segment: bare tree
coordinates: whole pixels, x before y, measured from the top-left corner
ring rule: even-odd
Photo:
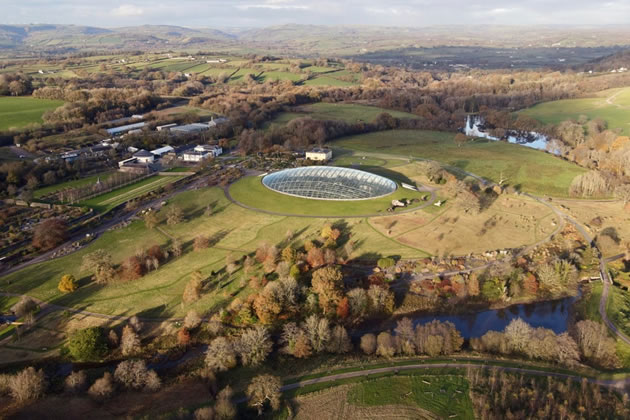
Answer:
[[[333,328],[327,350],[332,353],[342,354],[350,352],[353,348],[352,343],[345,327],[338,325]]]
[[[259,415],[262,415],[265,405],[268,403],[275,412],[280,406],[281,393],[280,390],[282,384],[281,380],[277,377],[269,374],[265,374],[254,377],[246,389],[246,393],[248,400],[248,405],[257,409]]]
[[[44,395],[47,386],[44,373],[42,370],[36,370],[32,367],[28,367],[11,377],[8,385],[10,394],[17,402],[22,403],[39,398]]]
[[[110,397],[114,392],[114,386],[112,376],[109,372],[105,372],[102,378],[97,379],[92,386],[88,389],[88,394],[92,397],[99,400],[103,400]]]
[[[205,364],[213,371],[226,371],[236,366],[236,352],[232,343],[225,337],[217,337],[211,341],[205,356]]]
[[[136,352],[140,349],[140,340],[138,335],[130,325],[126,325],[123,330],[120,342],[121,351],[123,355],[128,355],[132,354]]]
[[[256,366],[262,363],[266,359],[267,355],[271,352],[273,344],[269,336],[268,330],[262,326],[258,326],[246,330],[242,333],[237,346],[237,350],[244,365],[251,365]]]

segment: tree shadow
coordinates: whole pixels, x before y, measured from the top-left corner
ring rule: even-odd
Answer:
[[[412,180],[405,175],[399,172],[394,171],[390,169],[379,166],[362,165],[361,170],[382,176],[391,179],[400,183],[404,183],[416,186],[416,182]]]
[[[163,318],[169,318],[173,316],[173,311],[169,309],[165,303],[160,305],[146,309],[135,314],[141,318],[156,318],[154,319]]]

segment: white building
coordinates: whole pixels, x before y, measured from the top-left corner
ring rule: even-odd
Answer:
[[[176,123],[173,123],[169,124],[158,126],[156,128],[157,131],[168,130],[173,127],[176,127],[177,125]]]
[[[212,154],[213,157],[217,157],[223,153],[223,151],[221,147],[216,145],[197,145],[194,149],[195,152],[208,153]]]
[[[210,127],[206,124],[200,123],[192,123],[194,124],[183,125],[181,126],[171,127],[170,130],[173,133],[184,134],[188,134],[200,132],[209,130]]]
[[[315,149],[306,152],[305,157],[310,160],[315,161],[325,161],[323,162],[330,160],[332,157],[332,150],[328,149],[315,148]]]
[[[133,155],[133,159],[134,157],[136,159],[138,163],[153,163],[154,161],[154,155],[146,150],[142,149]]]
[[[183,153],[182,157],[185,162],[199,162],[209,157],[213,157],[212,153],[208,152],[202,152],[191,150],[192,151],[187,151]]]

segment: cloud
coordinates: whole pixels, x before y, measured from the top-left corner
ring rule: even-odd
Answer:
[[[129,17],[140,16],[144,14],[144,9],[134,5],[128,4],[124,4],[112,10],[112,15],[120,17]]]

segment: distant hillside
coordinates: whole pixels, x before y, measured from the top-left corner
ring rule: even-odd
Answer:
[[[591,54],[584,50],[585,57],[576,61],[566,60],[566,65],[575,65],[616,52],[618,48],[609,48],[622,45],[630,46],[630,26],[535,26],[521,27],[494,25],[480,26],[435,26],[422,28],[363,26],[285,25],[262,28],[218,30],[207,28],[196,29],[165,25],[149,25],[108,29],[71,25],[0,25],[0,50],[11,50],[29,53],[44,53],[113,50],[138,50],[145,51],[170,50],[252,52],[304,56],[322,55],[327,56],[358,57],[384,63],[389,63],[392,57],[376,57],[382,52],[392,51],[397,56],[391,63],[406,63],[398,56],[415,56],[418,49],[444,47],[474,47],[490,49],[548,49],[603,48]],[[563,58],[553,56],[550,61],[559,61]]]
[[[626,50],[610,55],[593,60],[586,64],[579,67],[579,70],[585,71],[604,72],[615,70],[622,68],[630,69],[630,49],[626,49]]]
[[[197,30],[174,26],[154,26],[150,25],[109,29],[71,25],[0,25],[0,48],[9,49],[50,52],[74,50],[97,50],[105,48],[110,49],[130,50],[183,49],[194,47],[201,45],[205,48],[210,48],[214,46],[224,47],[233,45],[235,36],[217,30],[209,29]]]

